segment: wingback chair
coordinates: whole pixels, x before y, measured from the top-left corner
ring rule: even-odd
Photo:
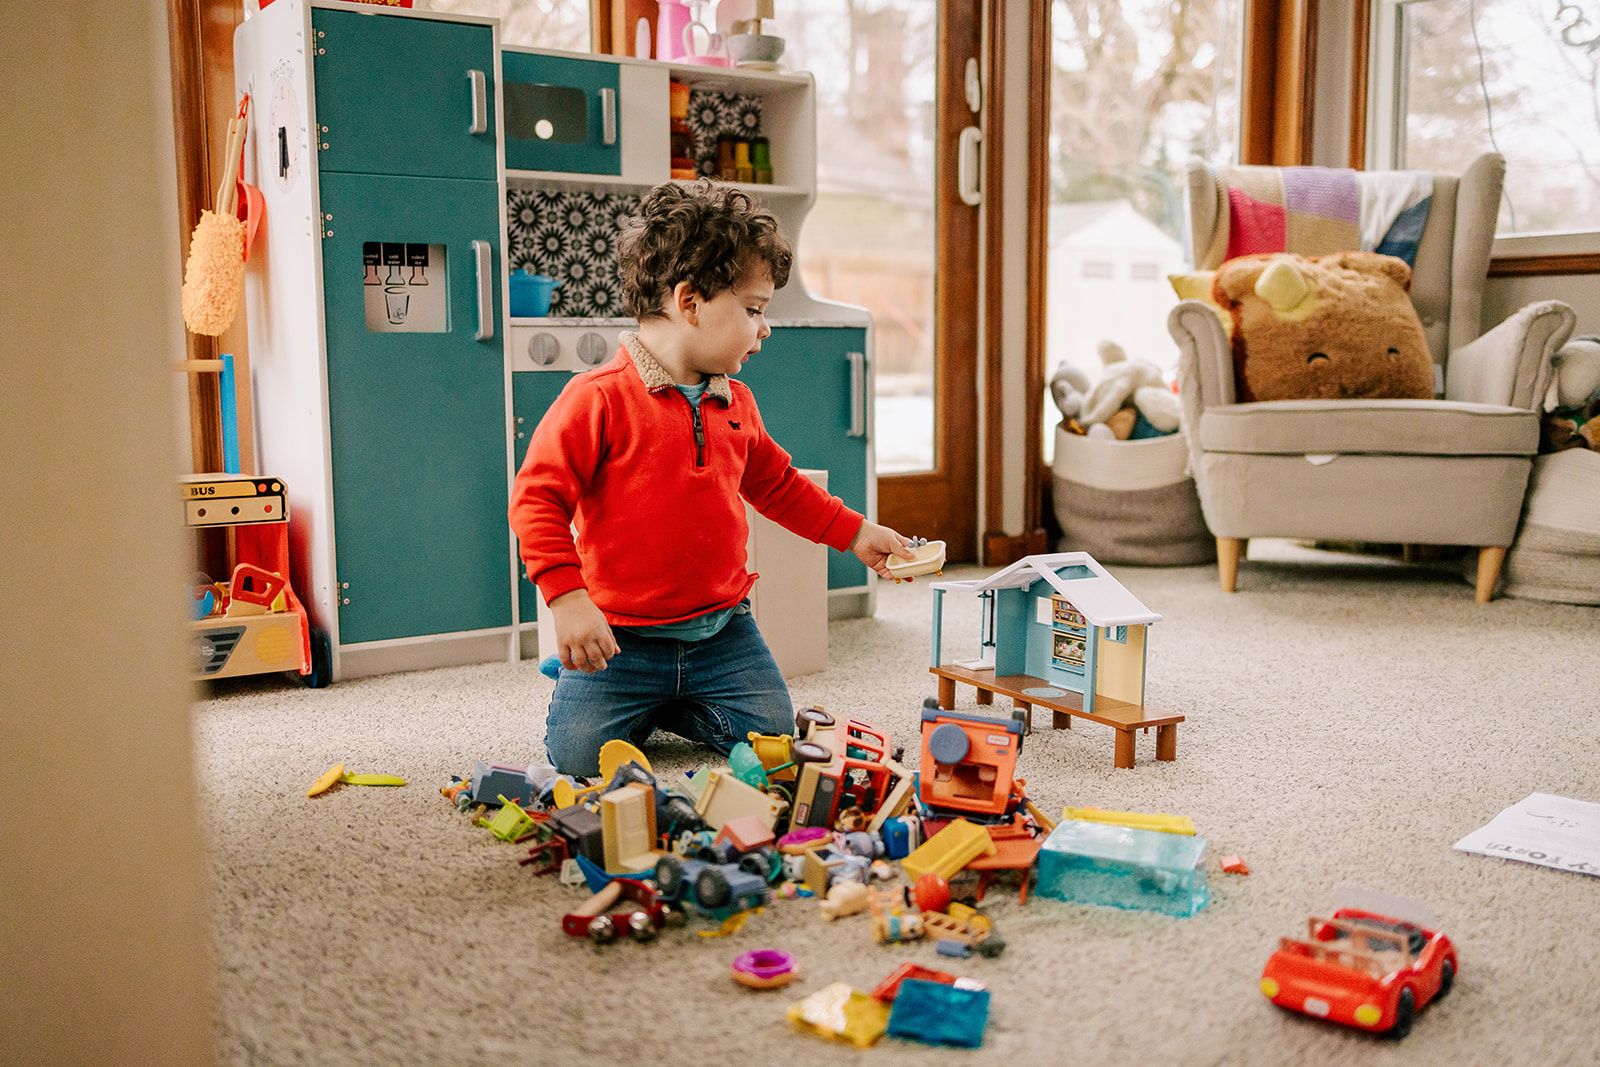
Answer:
[[[1478,547],[1476,602],[1490,600],[1505,553],[1513,541],[1539,437],[1540,410],[1552,376],[1551,359],[1576,324],[1572,309],[1557,301],[1532,303],[1480,337],[1481,306],[1504,172],[1500,155],[1479,156],[1461,175],[1434,175],[1431,207],[1417,241],[1410,294],[1426,335],[1443,395],[1427,400],[1290,400],[1238,403],[1230,341],[1213,306],[1194,300],[1181,301],[1170,314],[1169,329],[1180,349],[1179,385],[1193,471],[1205,520],[1217,542],[1221,588],[1232,593],[1249,537],[1261,537]],[[1256,167],[1217,172],[1199,161],[1186,168],[1192,261],[1198,270],[1215,270],[1227,255],[1228,175],[1248,179]],[[1314,255],[1343,249],[1288,247],[1282,250]]]

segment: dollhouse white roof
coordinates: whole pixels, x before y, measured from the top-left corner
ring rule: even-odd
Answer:
[[[1158,622],[1162,616],[1149,610],[1086,552],[1066,552],[1028,556],[984,579],[932,583],[932,589],[973,593],[1010,588],[1025,589],[1042,580],[1066,599],[1094,626],[1137,625]],[[1092,575],[1083,577],[1063,576],[1060,572],[1074,567],[1088,568]]]

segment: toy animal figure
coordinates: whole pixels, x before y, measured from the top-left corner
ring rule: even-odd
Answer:
[[[842,882],[830,888],[825,899],[818,903],[824,919],[831,921],[839,917],[855,914],[866,909],[869,901],[868,888],[861,882]]]
[[[874,917],[873,923],[874,938],[881,943],[896,943],[920,939],[925,934],[921,916],[904,911],[896,910]]]
[[[1600,337],[1575,337],[1554,356],[1555,374],[1545,404],[1546,412],[1542,420],[1540,452],[1550,453],[1572,448],[1586,448],[1600,452]]]

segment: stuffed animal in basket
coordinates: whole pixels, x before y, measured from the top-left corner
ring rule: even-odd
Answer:
[[[1541,426],[1540,452],[1549,453],[1572,448],[1585,448],[1600,451],[1600,337],[1580,337],[1570,341],[1555,356],[1555,373]]]
[[[1101,341],[1097,349],[1104,370],[1100,382],[1091,385],[1086,372],[1063,361],[1049,382],[1052,396],[1069,430],[1082,434],[1125,440],[1174,433],[1179,426],[1181,408],[1178,398],[1167,385],[1160,369],[1153,362],[1128,360],[1125,351],[1113,341]]]
[[[1412,271],[1401,259],[1369,252],[1345,252],[1310,258],[1284,253],[1243,256],[1224,263],[1213,280],[1213,299],[1231,319],[1236,392],[1238,402],[1302,399],[1374,398],[1433,398],[1434,366],[1418,316],[1408,296]]]

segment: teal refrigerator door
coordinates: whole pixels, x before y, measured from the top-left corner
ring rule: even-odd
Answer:
[[[533,433],[548,408],[575,375],[565,371],[522,371],[513,374],[513,408],[515,415],[516,434],[514,446],[515,462],[519,470],[524,459]],[[517,566],[519,577],[519,619],[524,622],[537,622],[537,589],[528,578],[519,554]]]
[[[512,621],[508,546],[504,350],[500,329],[497,183],[325,173],[320,177],[325,234],[322,242],[332,474],[341,644],[509,626]]]
[[[317,38],[314,61],[318,163],[321,172],[330,171],[497,180],[493,30],[487,25],[317,8],[311,13]]]
[[[616,62],[537,55],[505,50],[501,55],[505,111],[505,156],[507,169],[606,175],[621,175],[621,137],[619,103],[619,69]]]
[[[853,395],[851,353],[865,353],[865,328],[782,327],[776,329],[738,375],[754,391],[767,432],[789,453],[797,467],[829,470],[828,490],[854,509],[865,514],[867,497],[867,437],[851,435],[853,422],[865,426],[864,397]],[[856,587],[866,584],[867,568],[852,554],[829,551],[829,589]]]

